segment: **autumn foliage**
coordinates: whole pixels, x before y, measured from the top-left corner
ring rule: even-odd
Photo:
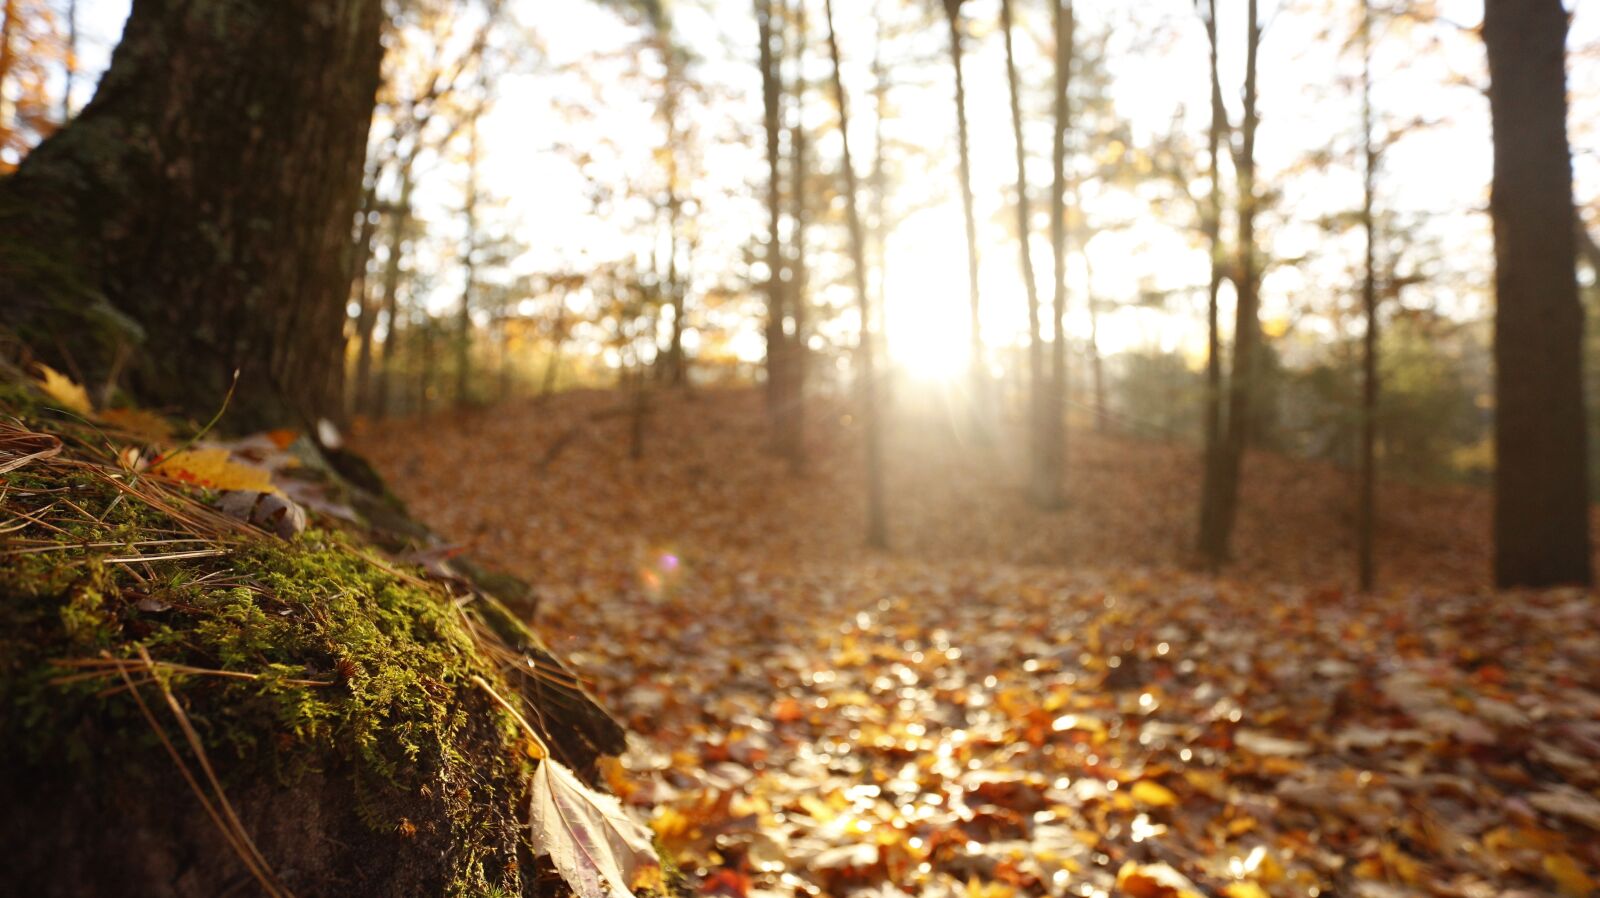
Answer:
[[[642,812],[705,895],[841,894],[1218,896],[1591,894],[1600,868],[1600,693],[1596,604],[1581,591],[1495,594],[1484,589],[1487,498],[1474,491],[1395,488],[1382,505],[1395,554],[1384,557],[1386,592],[1347,593],[1348,472],[1262,455],[1244,501],[1237,571],[1216,579],[1184,570],[1194,453],[1180,447],[1085,435],[1075,442],[1068,511],[1056,516],[1028,510],[1022,461],[998,449],[961,445],[933,414],[890,439],[893,554],[861,551],[854,419],[842,405],[814,408],[812,475],[788,482],[782,460],[762,453],[759,396],[716,392],[663,400],[650,420],[647,458],[631,461],[615,395],[595,391],[479,414],[383,425],[363,441],[417,512],[478,551],[541,584],[542,621],[641,739],[607,775],[613,790]]]

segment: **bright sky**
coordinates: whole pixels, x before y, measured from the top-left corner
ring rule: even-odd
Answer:
[[[530,249],[517,265],[524,271],[582,270],[601,260],[647,256],[654,241],[626,214],[595,215],[593,189],[652,183],[660,135],[647,80],[638,78],[637,31],[597,4],[514,0],[514,15],[539,45],[519,70],[500,78],[497,104],[484,122],[484,180],[505,201],[496,213]],[[891,353],[928,374],[965,367],[966,261],[956,182],[951,87],[941,27],[922,25],[933,5],[880,0],[839,5],[857,167],[865,177],[874,149],[871,70],[879,9],[889,34],[882,53],[894,86],[886,130],[898,179],[890,199],[891,215],[904,216],[888,241],[886,290]],[[1337,51],[1355,23],[1356,0],[1264,0],[1261,75],[1260,181],[1281,195],[1258,225],[1269,258],[1300,260],[1268,271],[1263,316],[1288,322],[1309,304],[1325,306],[1351,284],[1359,248],[1355,233],[1329,234],[1317,221],[1358,205],[1360,179],[1350,164],[1357,135],[1356,58]],[[1402,300],[1469,317],[1484,314],[1492,254],[1484,208],[1491,161],[1486,99],[1471,86],[1486,82],[1481,41],[1462,27],[1394,24],[1378,35],[1376,104],[1387,127],[1423,116],[1435,123],[1398,141],[1384,161],[1379,203],[1413,226],[1414,241],[1400,252],[1402,271],[1420,267],[1436,276]],[[749,0],[681,0],[673,5],[679,37],[696,56],[691,75],[713,94],[693,110],[699,154],[693,190],[699,239],[690,295],[749,282],[748,250],[763,231],[764,156],[754,22]],[[1087,335],[1086,291],[1101,303],[1100,344],[1108,352],[1143,346],[1197,350],[1207,262],[1191,227],[1192,208],[1177,202],[1156,215],[1148,203],[1156,188],[1134,193],[1088,185],[1083,196],[1094,238],[1073,265],[1071,333]],[[1103,42],[1117,109],[1140,142],[1182,124],[1192,147],[1201,148],[1208,110],[1204,35],[1188,0],[1140,4],[1078,0],[1079,35],[1087,50]],[[999,0],[970,0],[966,69],[982,259],[985,337],[991,348],[1019,343],[1025,333],[1025,308],[1008,201],[1015,179],[1000,34],[994,30]],[[1035,264],[1046,302],[1050,279],[1043,204],[1049,182],[1048,21],[1044,4],[1019,3],[1019,42],[1036,213]],[[1600,196],[1600,12],[1578,10],[1571,39],[1572,135],[1580,204]],[[854,313],[840,287],[837,228],[815,232],[818,302],[841,308],[827,335],[847,345],[855,328]],[[127,0],[83,0],[85,68],[99,69],[126,13]],[[821,56],[812,61],[808,121],[824,133],[812,148],[821,164],[836,165],[838,145]],[[1236,118],[1242,68],[1243,0],[1223,0],[1224,88]],[[440,161],[418,192],[427,218],[446,222],[460,203],[460,172]],[[1444,0],[1439,6],[1456,26],[1474,27],[1482,15],[1478,0]],[[733,342],[742,356],[758,356],[762,346],[752,316],[724,314],[745,329]],[[456,300],[451,273],[442,275],[429,305],[442,309]],[[1134,304],[1155,294],[1172,294],[1162,309]],[[1319,167],[1307,161],[1320,152],[1332,161]]]

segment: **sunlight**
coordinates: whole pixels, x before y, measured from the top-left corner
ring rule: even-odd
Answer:
[[[885,287],[888,357],[916,379],[935,381],[956,379],[968,369],[969,355],[965,249],[959,209],[947,204],[917,213],[898,226],[887,241]]]

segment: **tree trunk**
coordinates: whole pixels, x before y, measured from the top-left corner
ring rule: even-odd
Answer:
[[[888,269],[887,264],[887,237],[891,229],[888,212],[888,175],[884,126],[889,114],[888,94],[889,84],[886,64],[883,57],[886,9],[883,0],[875,0],[876,33],[872,65],[874,109],[874,153],[869,182],[872,193],[872,230],[874,288],[876,324],[881,361],[889,368],[887,304]],[[880,399],[885,409],[893,408],[892,379],[885,379]]]
[[[1568,19],[1560,0],[1486,0],[1484,30],[1491,80],[1489,93],[1495,153],[1491,207],[1495,228],[1497,313],[1495,323],[1496,408],[1495,447],[1494,575],[1500,587],[1591,583],[1582,372],[1582,312],[1577,292],[1571,160],[1566,128],[1565,43]]]
[[[1214,526],[1203,531],[1201,550],[1210,565],[1220,565],[1229,557],[1231,536],[1237,518],[1244,452],[1251,432],[1259,336],[1259,275],[1254,233],[1256,206],[1254,150],[1258,120],[1257,99],[1257,60],[1261,34],[1258,0],[1249,0],[1247,11],[1246,63],[1241,140],[1235,163],[1238,179],[1238,282],[1232,368],[1229,384],[1226,428],[1221,442]]]
[[[382,304],[386,320],[386,331],[381,354],[377,361],[377,376],[370,396],[363,393],[363,401],[376,417],[387,417],[393,397],[393,369],[396,363],[399,346],[400,324],[398,295],[401,277],[401,266],[410,229],[412,196],[415,183],[412,168],[416,153],[415,149],[401,161],[399,176],[399,197],[390,214],[391,240],[382,283],[383,295]],[[365,387],[365,377],[360,371],[358,358],[358,385]]]
[[[1376,454],[1377,408],[1379,390],[1377,357],[1379,331],[1376,278],[1374,198],[1377,161],[1373,132],[1372,82],[1371,71],[1372,49],[1372,0],[1363,0],[1360,34],[1362,53],[1361,99],[1362,103],[1362,138],[1364,187],[1361,220],[1364,236],[1364,276],[1362,286],[1362,302],[1366,326],[1363,338],[1363,382],[1359,478],[1358,539],[1358,586],[1364,592],[1370,592],[1375,586]]]
[[[1029,373],[1027,443],[1030,497],[1035,504],[1048,507],[1056,503],[1057,497],[1050,492],[1050,482],[1045,470],[1047,455],[1043,443],[1045,433],[1044,420],[1047,413],[1042,337],[1041,333],[1038,290],[1034,273],[1030,242],[1032,217],[1026,170],[1026,156],[1019,82],[1014,52],[1012,0],[1001,0],[1001,17],[1015,154],[1017,199],[1016,210],[1020,267],[1026,295],[1029,336],[1027,359]]]
[[[0,91],[3,91],[15,65],[14,37],[19,28],[19,14],[17,0],[5,0],[0,8]],[[0,112],[0,147],[10,146],[11,141],[9,117]]]
[[[1085,272],[1085,306],[1089,314],[1090,329],[1087,346],[1090,360],[1093,411],[1095,418],[1094,427],[1097,433],[1106,430],[1107,415],[1103,360],[1098,343],[1099,309],[1093,286],[1093,270],[1087,250],[1087,240],[1079,238],[1078,245],[1084,248],[1082,252]]]
[[[135,0],[120,44],[93,100],[71,124],[40,146],[0,188],[0,290],[8,298],[2,317],[46,357],[70,356],[88,376],[105,376],[116,345],[143,337],[147,344],[132,373],[134,391],[149,404],[173,406],[197,416],[214,413],[238,370],[239,384],[227,417],[230,428],[247,429],[274,423],[305,423],[338,411],[352,230],[381,55],[381,0],[333,0],[263,3],[258,0]]]
[[[1044,431],[1041,439],[1044,452],[1045,496],[1056,508],[1064,503],[1063,477],[1066,460],[1067,344],[1066,326],[1067,292],[1066,278],[1068,239],[1066,215],[1067,189],[1066,151],[1070,114],[1069,98],[1074,52],[1074,15],[1070,0],[1057,0],[1053,8],[1053,23],[1056,41],[1053,110],[1052,182],[1050,226],[1053,255],[1053,330],[1049,397],[1044,410]]]
[[[785,452],[792,473],[799,474],[805,469],[805,388],[807,380],[808,272],[806,236],[809,217],[807,203],[808,145],[804,121],[804,103],[806,91],[804,69],[808,32],[805,0],[795,0],[796,65],[792,91],[796,122],[791,129],[791,170],[790,213],[792,221],[791,251],[789,257],[788,313],[792,321],[793,332],[785,341],[787,351]]]
[[[971,175],[971,164],[965,86],[962,65],[963,50],[961,8],[963,0],[944,0],[949,36],[949,54],[955,82],[955,103],[960,183],[965,226],[970,310],[969,337],[970,400],[975,420],[983,431],[987,374],[985,370],[980,311],[980,268],[977,229]]]
[[[459,309],[455,340],[456,370],[455,403],[457,407],[465,406],[469,400],[473,327],[471,317],[473,295],[476,289],[476,257],[479,239],[477,208],[479,198],[478,175],[479,164],[478,115],[481,109],[471,113],[468,137],[469,143],[467,161],[468,165],[467,180],[463,209],[466,229],[463,263],[464,283]]]
[[[353,335],[357,351],[354,382],[345,386],[345,412],[347,418],[361,411],[361,404],[370,380],[374,333],[378,310],[372,302],[367,271],[376,234],[374,207],[376,203],[376,171],[365,191],[360,207],[360,224],[351,266],[352,277],[351,300],[358,306]]]
[[[830,58],[832,62],[832,85],[839,112],[846,211],[851,263],[851,283],[856,295],[861,325],[856,356],[861,365],[860,378],[861,414],[865,435],[867,494],[867,543],[871,548],[886,549],[888,542],[883,479],[882,432],[876,397],[877,389],[874,365],[874,343],[870,329],[872,318],[867,288],[865,237],[857,204],[857,180],[851,157],[848,129],[849,124],[847,98],[842,80],[839,44],[834,28],[832,0],[824,0]]]
[[[1203,225],[1211,259],[1208,289],[1206,386],[1203,413],[1203,474],[1197,547],[1210,560],[1209,547],[1215,543],[1221,526],[1220,512],[1223,501],[1223,459],[1221,443],[1224,425],[1222,399],[1223,392],[1219,300],[1225,262],[1221,236],[1221,223],[1223,208],[1220,157],[1224,134],[1228,131],[1227,114],[1221,89],[1216,0],[1208,0],[1205,24],[1209,49],[1209,74],[1211,89],[1211,120],[1208,132],[1208,165],[1209,195]]]
[[[78,34],[78,0],[68,0],[65,10],[66,40],[64,51],[64,80],[62,97],[61,120],[63,125],[71,119],[73,114],[72,95],[76,85],[77,76],[79,35]]]
[[[765,323],[767,380],[766,391],[770,430],[774,445],[780,448],[786,429],[784,423],[784,404],[786,368],[785,337],[783,326],[785,315],[785,291],[782,276],[782,174],[780,101],[782,92],[781,74],[778,67],[777,31],[772,0],[757,0],[756,11],[760,44],[759,54],[763,91],[764,121],[769,178],[767,197],[769,221],[765,259],[767,266],[767,318]]]

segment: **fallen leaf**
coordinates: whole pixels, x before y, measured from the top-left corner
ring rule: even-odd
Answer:
[[[1566,854],[1552,854],[1544,856],[1542,864],[1545,871],[1557,885],[1562,894],[1571,898],[1589,898],[1594,892],[1597,886],[1595,880],[1589,876],[1574,858]]]
[[[1241,748],[1253,754],[1265,757],[1296,757],[1308,754],[1311,750],[1311,746],[1305,742],[1287,739],[1252,730],[1241,730],[1235,734],[1235,743]]]
[[[1130,794],[1134,801],[1140,804],[1152,807],[1171,807],[1178,803],[1177,795],[1161,784],[1148,780],[1140,780],[1131,787]]]
[[[1600,830],[1600,800],[1574,787],[1563,785],[1529,796],[1528,801],[1532,806],[1544,812],[1582,824],[1596,830]]]
[[[277,489],[272,483],[270,474],[267,470],[233,461],[227,450],[215,448],[181,450],[164,457],[153,466],[152,471],[179,481],[217,489],[277,493]]]
[[[583,784],[569,769],[549,757],[540,762],[530,782],[530,824],[537,855],[550,857],[553,866],[580,898],[632,897],[632,888],[655,874],[660,865],[652,847],[651,831],[628,816],[614,797],[596,793]]]
[[[36,366],[41,376],[36,382],[39,389],[64,409],[86,417],[93,416],[92,404],[85,389],[65,375],[39,362]]]

